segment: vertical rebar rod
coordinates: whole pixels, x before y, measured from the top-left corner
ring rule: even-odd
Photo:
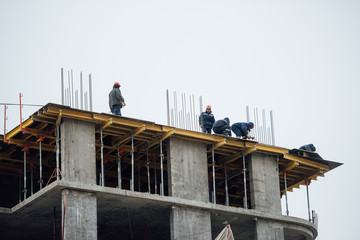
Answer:
[[[75,106],[74,101],[74,94],[73,79],[73,71],[71,68],[71,93],[72,99],[71,106],[74,107]]]
[[[185,125],[186,127],[185,128],[189,130],[190,130],[188,122],[188,117],[187,106],[186,99],[186,95],[184,92],[184,103],[185,107],[184,105],[185,109]]]
[[[311,221],[310,205],[309,195],[309,191],[308,187],[309,183],[310,180],[308,179],[304,180],[306,181],[306,185],[307,197],[308,211],[309,222],[310,221]]]
[[[156,159],[154,156],[154,183],[155,187],[154,185],[155,194],[157,194],[157,168],[156,163]]]
[[[250,116],[249,111],[249,107],[247,104],[246,109],[246,116],[247,122],[250,122]]]
[[[243,157],[243,174],[244,190],[244,208],[246,209],[248,208],[247,203],[247,188],[246,183],[247,185],[246,178],[246,169],[245,154]]]
[[[267,133],[266,128],[267,130],[266,125],[266,120],[265,113],[265,109],[262,110],[263,125],[263,129],[264,137],[263,141],[266,143],[266,134],[267,136],[266,131]]]
[[[215,175],[215,163],[214,148],[214,144],[212,144],[212,170],[213,186],[213,203],[216,204],[216,184],[215,180],[216,182]]]
[[[203,100],[201,95],[199,98],[200,110],[200,114],[203,110]]]
[[[190,109],[190,129],[194,131],[195,131],[195,128],[193,126],[193,118],[192,111],[193,113],[192,108],[192,106],[191,95],[189,95],[189,99]]]
[[[178,127],[178,120],[177,105],[177,95],[175,90],[174,95],[174,108],[175,122],[175,127]]]
[[[286,215],[289,216],[288,204],[287,191],[287,171],[284,171],[284,179],[285,189],[285,193],[286,209]]]
[[[59,125],[57,122],[56,127],[56,179],[59,180],[59,140],[60,142],[59,135]]]
[[[101,149],[101,186],[104,186],[104,180],[105,182],[104,175],[104,163],[103,159],[104,161],[103,154],[103,129],[101,125],[100,127],[100,133]]]
[[[274,125],[273,116],[273,112],[271,109],[270,113],[271,129],[272,145],[275,146],[275,140]]]
[[[118,160],[117,164],[118,164],[117,168],[118,174],[118,188],[121,189],[122,189],[122,183],[121,168],[121,156],[119,148],[121,146],[118,146]]]
[[[131,189],[129,190],[134,191],[134,137],[132,133],[131,140]]]
[[[170,114],[169,99],[169,92],[167,88],[166,93],[166,97],[167,111],[167,124],[169,127],[170,123]]]
[[[27,184],[26,173],[26,151],[24,151],[24,188],[23,190],[24,198],[25,201],[27,193],[27,187],[26,189]]]
[[[86,90],[84,94],[85,104],[85,110],[88,110],[88,101],[87,92]]]
[[[70,85],[71,87],[70,80],[70,72],[68,69],[68,106],[71,106],[71,102],[70,91]]]
[[[83,103],[83,85],[82,74],[82,70],[80,73],[80,107],[82,110],[84,106]]]
[[[93,111],[92,95],[92,76],[93,75],[89,74],[89,104],[90,108],[89,106],[90,111]]]
[[[78,90],[76,90],[75,93],[75,108],[79,108],[78,103]]]
[[[61,93],[62,105],[64,105],[64,83],[63,72],[63,68],[61,68]]]
[[[162,140],[160,140],[160,159],[161,163],[160,161],[161,174],[161,178],[160,193],[163,197],[164,194],[164,184],[163,169],[163,157],[164,157],[163,153],[162,144]]]
[[[258,127],[258,138],[260,142],[261,140],[261,130],[259,125],[258,114],[259,116],[258,112],[258,108],[256,108],[256,124]]]
[[[39,169],[40,167],[39,172],[39,184],[41,190],[42,188],[42,181],[43,183],[42,174],[42,141],[39,141]]]
[[[149,163],[150,165],[149,158],[148,147],[146,150],[146,158],[147,170],[148,186],[148,193],[152,192],[151,191],[151,187],[150,176],[150,168]]]
[[[196,131],[196,126],[199,131],[198,127],[199,129],[199,127],[196,121],[197,120],[195,116],[196,116],[195,111],[195,106],[194,93],[193,95],[193,99],[192,97],[193,102],[193,106],[194,120],[194,127],[195,125],[194,131]]]
[[[229,206],[229,202],[228,187],[228,181],[227,170],[227,166],[226,161],[224,166],[225,178],[225,195],[226,193],[225,200],[225,205],[228,206]]]

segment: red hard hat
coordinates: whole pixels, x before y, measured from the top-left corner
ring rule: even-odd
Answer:
[[[122,86],[117,82],[116,83],[115,81],[114,86],[117,85],[120,87]]]

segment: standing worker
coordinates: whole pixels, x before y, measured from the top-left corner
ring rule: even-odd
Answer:
[[[200,128],[202,128],[202,132],[211,134],[211,130],[213,125],[215,121],[214,115],[212,114],[211,107],[209,104],[206,108],[206,111],[201,113],[200,117],[199,115],[199,120]]]
[[[116,115],[120,115],[121,117],[121,108],[124,106],[126,106],[124,98],[122,96],[120,89],[120,84],[117,82],[115,82],[112,90],[109,94],[109,106],[112,113]]]
[[[247,123],[243,122],[237,122],[239,123],[235,123],[231,126],[231,130],[235,133],[236,137],[243,137],[245,139],[254,139],[254,137],[251,137],[249,134],[249,133],[254,127],[254,123],[252,122]]]
[[[229,118],[224,118],[223,120],[219,120],[214,123],[213,128],[214,133],[221,134],[223,134],[227,136],[231,136],[230,123],[230,122]]]

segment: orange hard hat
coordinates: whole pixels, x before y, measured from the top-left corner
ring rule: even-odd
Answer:
[[[207,109],[211,109],[211,105],[207,105],[206,109],[207,107]]]
[[[114,86],[118,85],[120,88],[121,86],[117,81],[116,83],[115,81]]]

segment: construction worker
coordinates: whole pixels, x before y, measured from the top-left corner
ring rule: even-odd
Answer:
[[[120,115],[121,117],[121,108],[125,106],[126,106],[125,101],[121,93],[120,88],[120,84],[117,82],[115,82],[112,90],[109,94],[109,106],[112,113],[116,115]]]
[[[212,114],[211,107],[209,104],[206,108],[206,111],[201,113],[200,117],[199,115],[199,120],[200,128],[201,128],[203,133],[207,133],[211,134],[211,130],[213,125],[215,121],[214,115]]]
[[[300,149],[303,150],[315,152],[316,150],[315,146],[312,144],[306,144],[308,145],[301,146]]]
[[[231,136],[230,123],[230,122],[229,118],[224,118],[223,120],[219,120],[214,123],[213,128],[214,133],[221,134],[223,134],[227,136]]]
[[[239,137],[245,139],[254,139],[254,137],[251,137],[249,134],[249,133],[254,127],[254,123],[252,122],[247,123],[245,122],[237,122],[239,123],[235,123],[231,126],[231,130],[235,133],[236,137]]]

